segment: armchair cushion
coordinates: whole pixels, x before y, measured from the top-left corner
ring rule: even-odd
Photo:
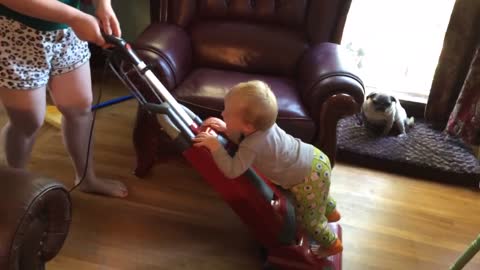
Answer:
[[[285,1],[266,0],[260,1],[236,1],[214,0],[199,0],[197,2],[199,15],[204,19],[220,19],[248,20],[257,23],[266,23],[296,27],[303,26],[305,14],[307,12],[309,4],[307,0]]]
[[[287,76],[293,76],[300,58],[304,53],[308,47],[308,45],[303,34],[299,32],[290,31],[281,27],[273,25],[255,24],[243,22],[207,22],[194,24],[191,29],[191,35],[193,47],[193,54],[196,66],[215,68],[247,72]]]

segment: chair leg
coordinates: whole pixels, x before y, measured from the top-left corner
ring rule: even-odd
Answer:
[[[320,117],[321,129],[315,140],[314,144],[320,147],[320,148],[329,158],[333,167],[336,159],[337,141],[337,127],[338,121],[342,118],[359,112],[360,106],[352,96],[345,94],[337,94],[328,98],[323,104],[320,113]]]
[[[133,173],[138,177],[142,177],[146,176],[154,164],[156,158],[157,150],[159,146],[159,138],[160,128],[155,117],[139,107],[137,111],[137,115],[133,132],[133,142],[136,153],[136,167]]]

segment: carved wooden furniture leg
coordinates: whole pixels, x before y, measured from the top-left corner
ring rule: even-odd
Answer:
[[[155,116],[150,114],[139,106],[137,111],[137,115],[133,132],[133,141],[136,153],[136,167],[133,173],[138,177],[142,177],[146,176],[152,167],[155,161],[158,147],[159,147],[159,139],[160,127],[156,120]]]

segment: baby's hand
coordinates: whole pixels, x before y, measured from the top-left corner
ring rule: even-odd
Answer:
[[[211,152],[213,152],[217,150],[222,146],[216,137],[216,136],[210,134],[206,132],[201,132],[192,140],[195,142],[194,146],[199,147],[204,146],[208,148]]]
[[[225,132],[226,130],[226,126],[225,122],[218,118],[212,117],[211,117],[207,119],[202,123],[202,126],[206,127],[210,127],[219,132]]]

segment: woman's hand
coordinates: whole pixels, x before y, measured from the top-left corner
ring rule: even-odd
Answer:
[[[105,33],[109,35],[113,35],[117,37],[121,37],[121,32],[120,25],[115,13],[112,8],[110,0],[96,0],[96,16],[98,19],[102,29]]]
[[[192,140],[196,143],[194,143],[194,146],[199,147],[204,146],[210,150],[210,152],[213,152],[217,150],[222,146],[216,137],[216,136],[210,134],[206,132],[201,132]]]
[[[99,46],[105,46],[105,41],[102,36],[100,29],[99,24],[96,18],[88,14],[80,12],[69,22],[69,25],[75,33],[79,39],[90,42],[94,43]]]
[[[210,127],[214,129],[215,131],[220,132],[225,132],[226,130],[226,126],[225,122],[218,118],[212,117],[206,119],[202,124],[203,127]]]

